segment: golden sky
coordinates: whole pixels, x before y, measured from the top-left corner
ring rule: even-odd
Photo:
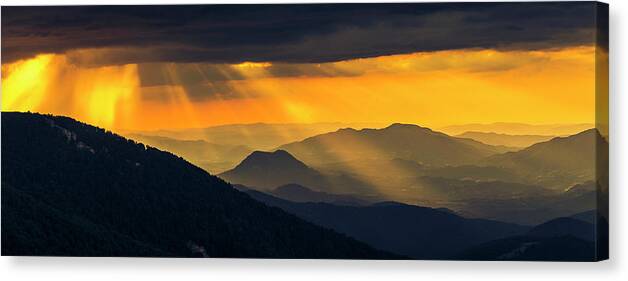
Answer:
[[[413,123],[434,128],[455,124],[505,122],[519,122],[537,124],[560,123],[595,123],[595,47],[584,46],[530,51],[499,51],[491,49],[469,49],[412,53],[326,63],[279,64],[270,62],[231,64],[175,63],[132,64],[109,66],[92,66],[79,63],[77,59],[103,50],[83,50],[79,53],[46,54],[2,65],[2,111],[30,111],[70,116],[85,122],[114,130],[146,130],[203,127],[220,124],[266,122],[272,123],[313,122],[342,122]]]

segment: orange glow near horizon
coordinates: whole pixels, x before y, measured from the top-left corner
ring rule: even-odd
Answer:
[[[435,128],[453,124],[507,122],[519,122],[535,124],[560,123],[594,123],[595,81],[595,47],[575,47],[558,50],[524,51],[460,50],[429,52],[351,60],[332,63],[291,65],[303,71],[299,75],[277,76],[270,70],[275,64],[248,62],[226,66],[231,72],[239,74],[240,78],[226,81],[228,92],[201,98],[188,92],[183,78],[174,67],[165,67],[170,84],[142,86],[138,65],[87,67],[72,64],[64,55],[44,55],[2,66],[2,111],[29,111],[66,115],[88,123],[114,130],[148,130],[188,128],[237,123],[307,123],[318,122],[413,123]],[[203,83],[213,83],[210,77]]]
[[[2,86],[2,111],[30,111],[70,116],[84,122],[107,128],[115,127],[114,120],[122,118],[137,118],[132,112],[136,107],[135,101],[140,88],[137,72],[137,66],[133,65],[103,67],[99,68],[78,68],[68,64],[63,56],[47,55],[41,55],[34,58],[3,67]]]

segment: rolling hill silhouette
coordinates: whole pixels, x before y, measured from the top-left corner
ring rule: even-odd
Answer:
[[[248,156],[234,168],[223,173],[219,174],[220,177],[231,182],[247,186],[270,189],[283,185],[295,183],[314,187],[318,190],[325,190],[329,185],[322,174],[303,163],[284,150],[279,150],[272,152],[255,151]]]
[[[554,219],[536,226],[524,235],[502,238],[471,247],[460,254],[459,259],[482,260],[515,260],[538,261],[594,261],[608,259],[608,222],[603,218],[598,218],[598,223],[594,224],[568,217]]]
[[[536,225],[555,218],[569,216],[575,213],[580,213],[589,211],[596,208],[602,216],[608,218],[608,202],[600,199],[607,198],[608,194],[603,189],[597,188],[594,182],[590,181],[584,183],[578,184],[564,191],[550,190],[546,193],[532,194],[526,197],[510,198],[506,196],[496,197],[478,198],[456,201],[442,205],[453,209],[467,216],[493,219],[506,222],[510,222],[529,225]]]
[[[595,228],[593,224],[570,217],[560,217],[562,218],[557,218],[536,226],[529,231],[527,235],[538,237],[553,237],[571,235],[577,238],[589,241],[593,241],[595,238]]]
[[[283,185],[276,188],[269,193],[280,198],[294,202],[317,202],[330,203],[338,205],[365,205],[369,202],[350,195],[334,194],[323,192],[314,191],[306,187],[296,184],[286,184],[288,185]]]
[[[255,151],[248,156],[239,164],[234,168],[218,175],[220,177],[234,184],[240,184],[248,187],[265,191],[270,191],[283,185],[296,184],[307,187],[315,191],[320,191],[339,194],[345,193],[352,194],[362,197],[380,196],[377,192],[375,188],[368,183],[346,174],[334,174],[322,173],[317,170],[310,167],[284,150],[277,150],[272,152]]]
[[[575,184],[596,179],[596,162],[608,163],[608,144],[596,129],[590,129],[568,137],[558,137],[545,142],[538,143],[519,151],[490,156],[484,161],[485,165],[504,167],[515,170],[524,177],[530,179],[532,183],[555,189],[563,190]],[[606,159],[598,159],[599,156]]]
[[[180,129],[151,131],[133,131],[125,132],[125,134],[139,134],[147,136],[159,136],[182,140],[202,140],[214,144],[235,146],[242,145],[257,150],[269,150],[286,143],[298,141],[311,136],[335,131],[341,128],[350,127],[356,128],[375,127],[379,128],[384,124],[366,123],[309,123],[305,124],[295,123],[252,123],[250,124],[230,124],[201,128]]]
[[[418,203],[414,200],[420,200],[421,204],[430,204],[424,200],[458,200],[464,197],[471,198],[474,194],[486,198],[497,198],[515,195],[519,197],[529,195],[535,196],[549,192],[538,186],[525,183],[526,179],[521,178],[515,171],[502,167],[469,165],[453,166],[435,166],[421,165],[413,161],[396,158],[391,160],[358,160],[325,164],[315,168],[326,174],[343,173],[354,178],[362,179],[372,185],[377,187],[378,192],[384,196],[378,200],[389,200],[413,203]]]
[[[595,142],[593,131],[587,131],[576,135],[543,142],[517,152],[491,155],[479,161],[486,166],[471,165],[445,166],[423,165],[411,160],[398,158],[386,159],[361,159],[324,163],[312,168],[293,157],[299,163],[287,165],[275,160],[259,166],[267,172],[257,173],[244,173],[235,168],[229,180],[255,188],[285,199],[294,200],[298,197],[283,197],[272,192],[277,186],[288,184],[297,184],[319,192],[330,194],[342,193],[366,201],[381,201],[390,200],[435,207],[443,206],[470,217],[486,218],[522,224],[537,224],[550,219],[588,210],[598,205],[595,185],[592,181],[595,170],[591,163],[577,163],[573,166],[561,163],[560,159],[567,161],[585,161],[578,158],[584,155],[594,156],[589,145]],[[274,170],[289,171],[289,165],[318,171],[313,176],[303,177],[304,172],[292,172],[288,176]],[[346,130],[350,135],[383,134],[388,129],[397,132],[400,128],[389,128],[379,130]],[[328,202],[311,193],[303,193],[297,201]],[[342,188],[337,188],[336,180],[339,173],[357,184],[344,184]],[[414,126],[401,125],[401,130],[415,131],[419,130],[430,131]],[[543,161],[550,161],[551,166],[540,170],[536,167],[544,165]],[[547,183],[553,183],[552,188],[544,188]],[[233,175],[250,175],[239,179]],[[271,178],[272,182],[268,183],[265,178]],[[444,136],[446,140],[457,139]],[[436,132],[437,138],[444,137]],[[550,155],[556,150],[557,156]],[[571,144],[565,146],[562,142]],[[553,157],[558,159],[546,160]]]
[[[398,158],[408,160],[427,165],[455,165],[473,162],[488,156],[499,153],[505,150],[468,139],[456,138],[415,125],[401,124],[394,124],[382,129],[342,129],[335,132],[323,134],[311,137],[299,142],[294,142],[280,146],[279,149],[286,150],[306,163],[316,166],[321,164],[355,160],[366,160],[370,161],[387,160]]]
[[[572,135],[585,130],[596,127],[594,124],[557,124],[537,125],[521,123],[497,122],[496,123],[484,124],[468,124],[447,126],[446,127],[438,129],[448,134],[457,135],[471,131],[506,134],[513,135],[553,135],[557,136]]]
[[[2,113],[2,255],[107,256],[233,257],[302,258],[337,258],[382,259],[398,257],[374,249],[342,234],[316,226],[276,208],[270,208],[233,188],[229,184],[172,154],[158,150],[69,118],[26,113]]]
[[[556,136],[536,135],[516,135],[502,134],[490,132],[485,132],[469,131],[455,136],[461,138],[467,138],[471,139],[487,144],[497,146],[503,146],[517,148],[522,148],[527,147],[539,142],[548,141]]]
[[[557,193],[539,186],[508,182],[498,181],[489,181],[467,180],[445,178],[437,177],[424,176],[418,178],[414,189],[416,193],[421,195],[423,199],[432,200],[465,200],[482,199],[487,198],[493,200],[506,199],[533,198],[553,195]]]
[[[593,210],[589,210],[577,213],[570,216],[572,218],[583,221],[593,224],[597,223],[596,222],[598,211],[594,209]]]
[[[467,219],[459,216],[448,210],[428,208],[394,202],[388,202],[378,203],[366,206],[343,206],[326,203],[298,203],[278,198],[268,194],[253,190],[246,191],[252,197],[271,206],[275,206],[306,220],[327,228],[333,229],[367,243],[376,248],[420,259],[445,259],[450,258],[464,249],[476,244],[503,237],[525,233],[529,227],[519,225],[481,219]]]
[[[421,165],[413,161],[396,158],[389,160],[368,161],[360,160],[349,161],[343,162],[329,163],[315,168],[323,172],[335,172],[340,171],[358,177],[365,177],[376,178],[380,177],[383,184],[391,183],[400,187],[408,183],[394,182],[397,180],[406,180],[400,177],[408,177],[415,178],[419,176],[425,176],[446,178],[453,179],[468,179],[486,181],[495,180],[517,182],[523,182],[514,171],[502,167],[470,165],[450,166],[431,166]]]
[[[335,194],[317,191],[312,190],[304,186],[297,184],[286,184],[288,185],[283,185],[271,190],[263,191],[264,193],[286,200],[293,202],[302,203],[312,202],[310,203],[329,203],[337,205],[356,206],[363,206],[371,204],[374,202],[367,199],[344,194]],[[233,187],[243,192],[256,191],[260,191],[240,184],[234,184]]]
[[[158,148],[158,149],[168,151],[180,156],[211,173],[223,172],[235,166],[238,162],[253,151],[249,148],[242,145],[231,145],[210,143],[203,140],[180,140],[167,137],[136,134],[130,134],[126,136],[141,143]]]
[[[458,257],[458,259],[469,260],[505,260],[528,261],[595,261],[595,246],[593,242],[580,239],[572,236],[552,237],[515,236],[488,242],[470,249]]]

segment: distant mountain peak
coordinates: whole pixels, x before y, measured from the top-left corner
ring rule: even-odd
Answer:
[[[512,135],[572,135],[595,126],[594,124],[583,123],[581,124],[536,124],[497,122],[496,123],[484,124],[476,123],[449,126],[438,129],[452,135],[457,135],[469,131],[484,132],[486,133],[491,132]]]
[[[574,135],[572,136],[578,136],[593,135],[601,137],[601,135],[597,128],[590,128]]]
[[[385,128],[383,129],[411,129],[409,128],[415,129],[419,128],[426,129],[425,127],[422,127],[415,124],[401,123],[394,123]]]
[[[597,141],[604,140],[599,131],[595,128],[591,128],[570,136],[558,137],[553,138],[545,142],[538,143],[527,149],[530,149],[536,147],[541,147],[549,145],[557,146],[567,144],[567,143],[577,145],[592,146]]]
[[[232,182],[242,184],[249,186],[267,188],[274,188],[280,185],[303,182],[316,187],[318,187],[325,182],[319,172],[311,168],[286,151],[281,149],[271,152],[259,151],[255,151],[250,154],[239,164],[234,168],[219,175]]]
[[[520,148],[528,147],[534,144],[550,140],[556,136],[550,135],[520,135],[500,133],[490,132],[472,131],[468,131],[463,133],[455,136],[455,137],[472,139],[490,145]]]
[[[416,132],[425,131],[435,133],[437,133],[427,127],[423,127],[415,124],[401,123],[393,123],[387,127],[381,128],[365,128],[357,130],[353,128],[341,128],[336,132],[345,133],[356,133],[360,134],[372,132],[380,132],[401,131]]]
[[[292,183],[288,184],[287,184],[279,186],[276,188],[275,188],[274,192],[278,193],[287,192],[312,192],[312,190],[308,188],[298,184]]]
[[[468,139],[456,138],[418,125],[410,124],[395,123],[385,128],[379,129],[344,129],[307,138],[301,141],[286,144],[281,147],[305,162],[314,166],[340,160],[346,161],[351,160],[377,159],[384,160],[400,158],[431,165],[464,164],[476,161],[490,155],[502,152],[501,148],[496,147]]]
[[[399,131],[420,132],[425,132],[434,134],[445,135],[441,133],[434,131],[431,129],[427,127],[423,127],[415,124],[399,123],[394,123],[389,126],[379,130],[382,131]]]
[[[243,160],[241,164],[247,163],[266,162],[284,162],[288,163],[292,162],[296,164],[306,165],[286,151],[280,149],[275,151],[270,152],[262,151],[254,151],[250,154]]]
[[[280,149],[272,152],[262,151],[254,151],[250,154],[231,171],[254,170],[275,171],[276,170],[293,171],[291,172],[309,170],[310,168],[304,163],[296,158],[287,151]]]
[[[576,134],[564,137],[556,137],[546,141],[537,143],[519,151],[506,153],[489,157],[484,161],[491,165],[504,167],[517,170],[523,175],[535,175],[536,177],[533,183],[557,190],[564,190],[574,184],[595,179],[597,172],[596,164],[609,163],[602,159],[608,155],[608,144],[596,129],[588,129]],[[537,177],[540,173],[543,177]]]
[[[355,132],[359,131],[353,128],[347,127],[349,128],[341,128],[337,131],[344,132]]]

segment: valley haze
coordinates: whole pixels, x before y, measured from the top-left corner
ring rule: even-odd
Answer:
[[[397,3],[196,5],[2,6],[1,196],[1,254],[12,256],[169,257],[204,258],[495,260],[506,261],[597,261],[608,259],[609,237],[608,5],[601,2]]]

